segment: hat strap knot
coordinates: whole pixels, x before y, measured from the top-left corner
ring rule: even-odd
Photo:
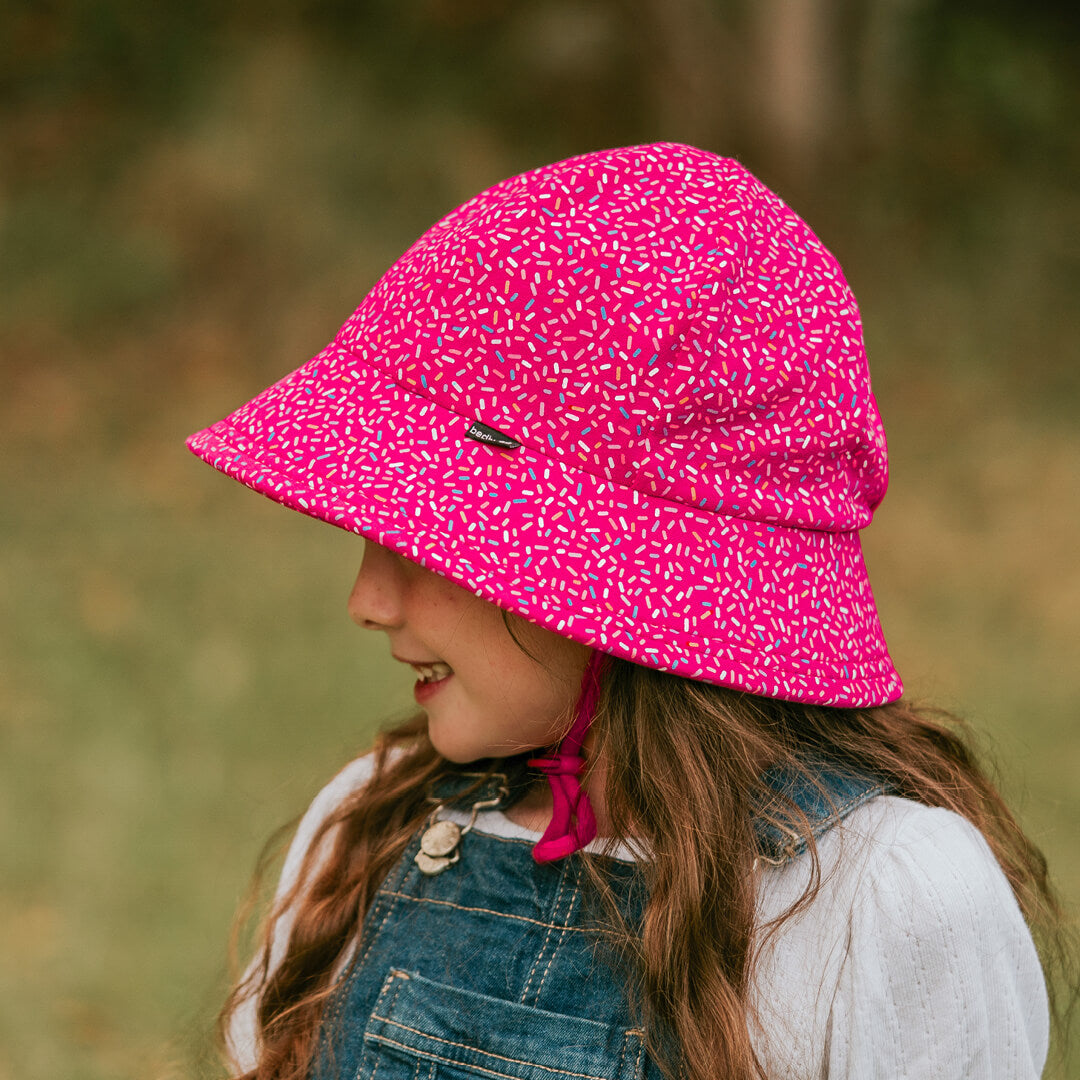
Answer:
[[[538,768],[547,775],[553,798],[552,817],[542,837],[533,847],[533,857],[538,863],[550,862],[566,856],[583,847],[596,836],[597,828],[594,812],[578,777],[587,765],[581,751],[581,745],[593,719],[600,688],[599,673],[606,657],[605,653],[594,649],[585,671],[573,724],[552,755],[528,759],[528,765]]]

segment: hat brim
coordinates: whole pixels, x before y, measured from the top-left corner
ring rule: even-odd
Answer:
[[[859,533],[801,529],[721,515],[646,494],[567,465],[526,444],[508,451],[464,436],[475,419],[513,432],[513,417],[465,417],[393,381],[372,365],[338,368],[331,361],[340,351],[333,344],[301,368],[269,387],[231,415],[187,439],[189,450],[218,470],[288,507],[366,537],[555,633],[636,663],[766,696],[834,706],[869,707],[897,699],[904,689],[886,648],[863,562]],[[836,640],[848,645],[838,661]]]

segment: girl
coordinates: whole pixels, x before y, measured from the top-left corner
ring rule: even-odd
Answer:
[[[1049,1004],[1026,920],[1055,919],[1043,862],[959,737],[932,711],[906,702],[880,627],[858,540],[887,489],[886,444],[865,360],[858,308],[837,262],[794,211],[737,162],[677,143],[587,153],[498,183],[439,220],[389,268],[326,350],[187,443],[198,456],[260,493],[366,538],[349,612],[359,626],[384,633],[393,659],[418,671],[416,715],[339,773],[313,802],[290,847],[261,949],[222,1011],[234,1073],[247,1078],[553,1078],[1038,1077],[1047,1053]]]

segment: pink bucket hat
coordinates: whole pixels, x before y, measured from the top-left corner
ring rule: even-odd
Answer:
[[[869,377],[857,304],[837,261],[799,216],[739,163],[684,144],[660,143],[587,153],[509,178],[473,197],[432,226],[391,266],[325,349],[224,419],[187,439],[190,449],[209,464],[287,506],[367,537],[548,629],[596,649],[587,671],[574,729],[556,757],[536,759],[556,790],[556,818],[536,858],[557,857],[580,846],[595,828],[575,777],[604,655],[761,695],[834,706],[873,707],[899,698],[903,686],[887,651],[858,539],[887,489],[886,443]]]

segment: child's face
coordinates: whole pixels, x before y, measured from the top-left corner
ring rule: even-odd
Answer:
[[[506,630],[499,608],[461,586],[365,538],[362,564],[348,602],[349,615],[358,625],[388,634],[391,654],[404,661],[445,662],[454,672],[422,703],[428,715],[430,738],[438,751],[452,761],[462,763],[548,746],[558,741],[569,725],[591,649],[511,614],[509,618],[515,634],[539,662],[522,652]],[[402,677],[414,680],[420,676],[406,663],[401,664]]]

